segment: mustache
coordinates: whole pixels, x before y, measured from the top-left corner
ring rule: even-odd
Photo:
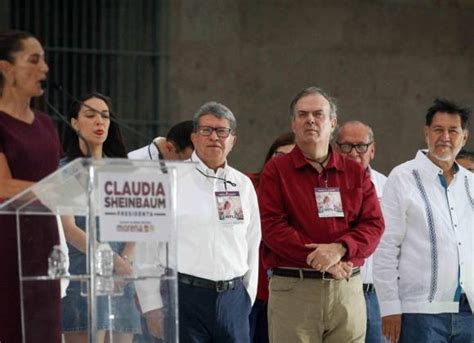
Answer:
[[[438,147],[443,147],[445,146],[450,147],[454,146],[450,143],[446,142],[441,142],[443,143],[436,143],[435,146]]]

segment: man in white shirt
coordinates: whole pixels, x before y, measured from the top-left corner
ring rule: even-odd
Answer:
[[[136,160],[185,160],[189,159],[194,149],[191,139],[191,135],[193,131],[193,120],[186,120],[178,123],[171,127],[166,137],[157,137],[148,145],[128,153],[128,158]],[[134,339],[138,342],[156,342],[164,336],[164,314],[161,307],[158,309],[146,312],[144,316],[146,323],[142,325],[143,333],[135,335]],[[140,282],[137,283],[138,293],[141,289]],[[137,273],[141,273],[138,269],[140,266],[135,267]],[[138,244],[137,249],[142,248]]]
[[[179,336],[181,342],[249,342],[249,325],[248,318],[256,293],[258,274],[258,249],[261,237],[259,212],[255,190],[249,178],[228,165],[226,159],[236,141],[236,121],[232,112],[224,105],[214,102],[210,102],[203,105],[194,116],[194,131],[191,136],[195,151],[189,160],[198,163],[195,169],[178,180],[177,209],[177,238],[179,321]],[[162,306],[159,294],[159,284],[152,287],[137,284],[137,293],[144,312],[154,311]]]
[[[193,124],[191,120],[178,123],[171,128],[166,137],[157,137],[148,145],[128,153],[128,158],[136,160],[156,160],[160,159],[165,160],[184,160],[189,159],[193,151],[193,146],[190,137],[193,130]]]
[[[373,131],[369,126],[359,121],[348,121],[341,125],[335,132],[335,141],[334,148],[339,152],[356,161],[366,168],[375,187],[377,195],[380,201],[387,177],[380,173],[370,167],[370,162],[375,158],[375,143]],[[367,317],[366,338],[365,343],[383,343],[380,311],[377,297],[373,283],[373,265],[372,256],[366,259],[364,266],[361,269],[364,295],[366,303]]]
[[[424,132],[428,149],[418,151],[415,158],[396,167],[390,174],[386,183],[382,199],[382,209],[387,227],[374,257],[374,279],[382,315],[383,334],[392,342],[412,343],[451,342],[474,342],[474,316],[472,312],[474,305],[474,175],[455,163],[456,156],[468,138],[467,124],[470,112],[447,100],[437,99],[427,111]]]

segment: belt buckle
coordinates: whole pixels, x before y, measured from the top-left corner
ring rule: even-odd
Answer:
[[[225,287],[225,282],[223,281],[217,281],[216,284],[216,291],[219,293],[224,292],[226,290]]]
[[[331,277],[326,277],[326,272],[321,272],[322,276],[321,279],[325,281],[330,281],[335,280]]]

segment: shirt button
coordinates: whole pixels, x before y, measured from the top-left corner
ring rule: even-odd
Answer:
[[[451,206],[451,210],[454,210],[453,206],[452,208]]]
[[[461,242],[458,242],[459,247],[461,244]]]

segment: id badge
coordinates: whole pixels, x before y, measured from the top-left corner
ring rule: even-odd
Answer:
[[[220,192],[215,192],[215,196],[219,221],[223,224],[236,224],[243,223],[244,219],[243,211],[241,201],[240,195],[239,191],[218,191]]]
[[[318,211],[318,215],[320,218],[335,217],[344,217],[344,215],[341,198],[340,192],[338,187],[333,187],[331,188],[315,188],[315,193],[316,203]]]

